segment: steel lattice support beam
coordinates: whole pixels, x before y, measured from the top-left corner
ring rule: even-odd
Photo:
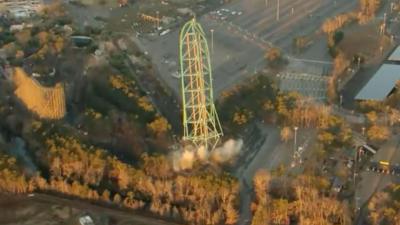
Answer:
[[[184,130],[183,141],[189,141],[197,147],[203,147],[210,151],[214,149],[220,138],[223,134],[219,119],[214,104],[213,97],[212,74],[209,51],[207,41],[203,30],[199,23],[192,19],[183,26],[180,33],[179,45],[180,61],[181,84],[181,88],[183,111],[183,124]]]

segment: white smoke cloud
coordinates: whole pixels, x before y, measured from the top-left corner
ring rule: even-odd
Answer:
[[[230,139],[224,143],[222,147],[217,147],[211,154],[211,159],[216,162],[219,163],[225,163],[230,161],[236,157],[240,152],[243,145],[243,140],[239,139],[240,140],[236,140]]]
[[[172,153],[172,159],[173,167],[175,171],[188,170],[192,169],[195,161],[200,161],[205,162],[210,160],[216,163],[220,164],[224,163],[229,162],[235,158],[240,152],[243,145],[243,141],[241,139],[237,140],[230,139],[221,146],[214,149],[210,154],[203,145],[200,148],[196,149],[192,146],[186,146]]]
[[[207,150],[204,146],[200,146],[202,147],[198,148],[196,154],[198,159],[202,161],[206,161],[208,159],[209,155],[208,151]]]
[[[191,146],[187,146],[183,149],[181,149],[173,152],[172,155],[172,161],[174,170],[177,171],[191,169],[193,166],[195,158],[195,149]]]

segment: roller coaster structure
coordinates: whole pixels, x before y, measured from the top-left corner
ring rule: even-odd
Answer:
[[[198,24],[194,18],[185,24],[181,29],[179,42],[180,64],[181,88],[183,111],[183,123],[184,131],[183,140],[189,142],[198,148],[203,147],[209,151],[212,151],[218,143],[220,138],[223,134],[219,119],[215,107],[213,97],[212,73],[208,46],[204,31],[199,23]]]

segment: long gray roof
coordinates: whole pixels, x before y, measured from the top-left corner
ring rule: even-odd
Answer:
[[[374,75],[355,97],[356,100],[384,100],[389,94],[395,86],[397,81],[400,80],[400,65],[390,64],[383,64],[379,69]]]
[[[400,46],[396,47],[396,48],[389,57],[388,60],[390,61],[394,61],[399,62],[400,60]]]

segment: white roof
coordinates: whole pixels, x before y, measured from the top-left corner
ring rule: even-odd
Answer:
[[[379,69],[368,82],[361,90],[356,96],[355,99],[360,100],[384,100],[389,94],[395,86],[397,81],[400,80],[400,65],[390,64],[383,64]]]
[[[83,225],[94,225],[94,223],[91,217],[87,215],[86,216],[80,217],[79,220],[80,224]]]
[[[400,61],[400,46],[398,46],[392,53],[389,57],[388,60],[391,61]]]

